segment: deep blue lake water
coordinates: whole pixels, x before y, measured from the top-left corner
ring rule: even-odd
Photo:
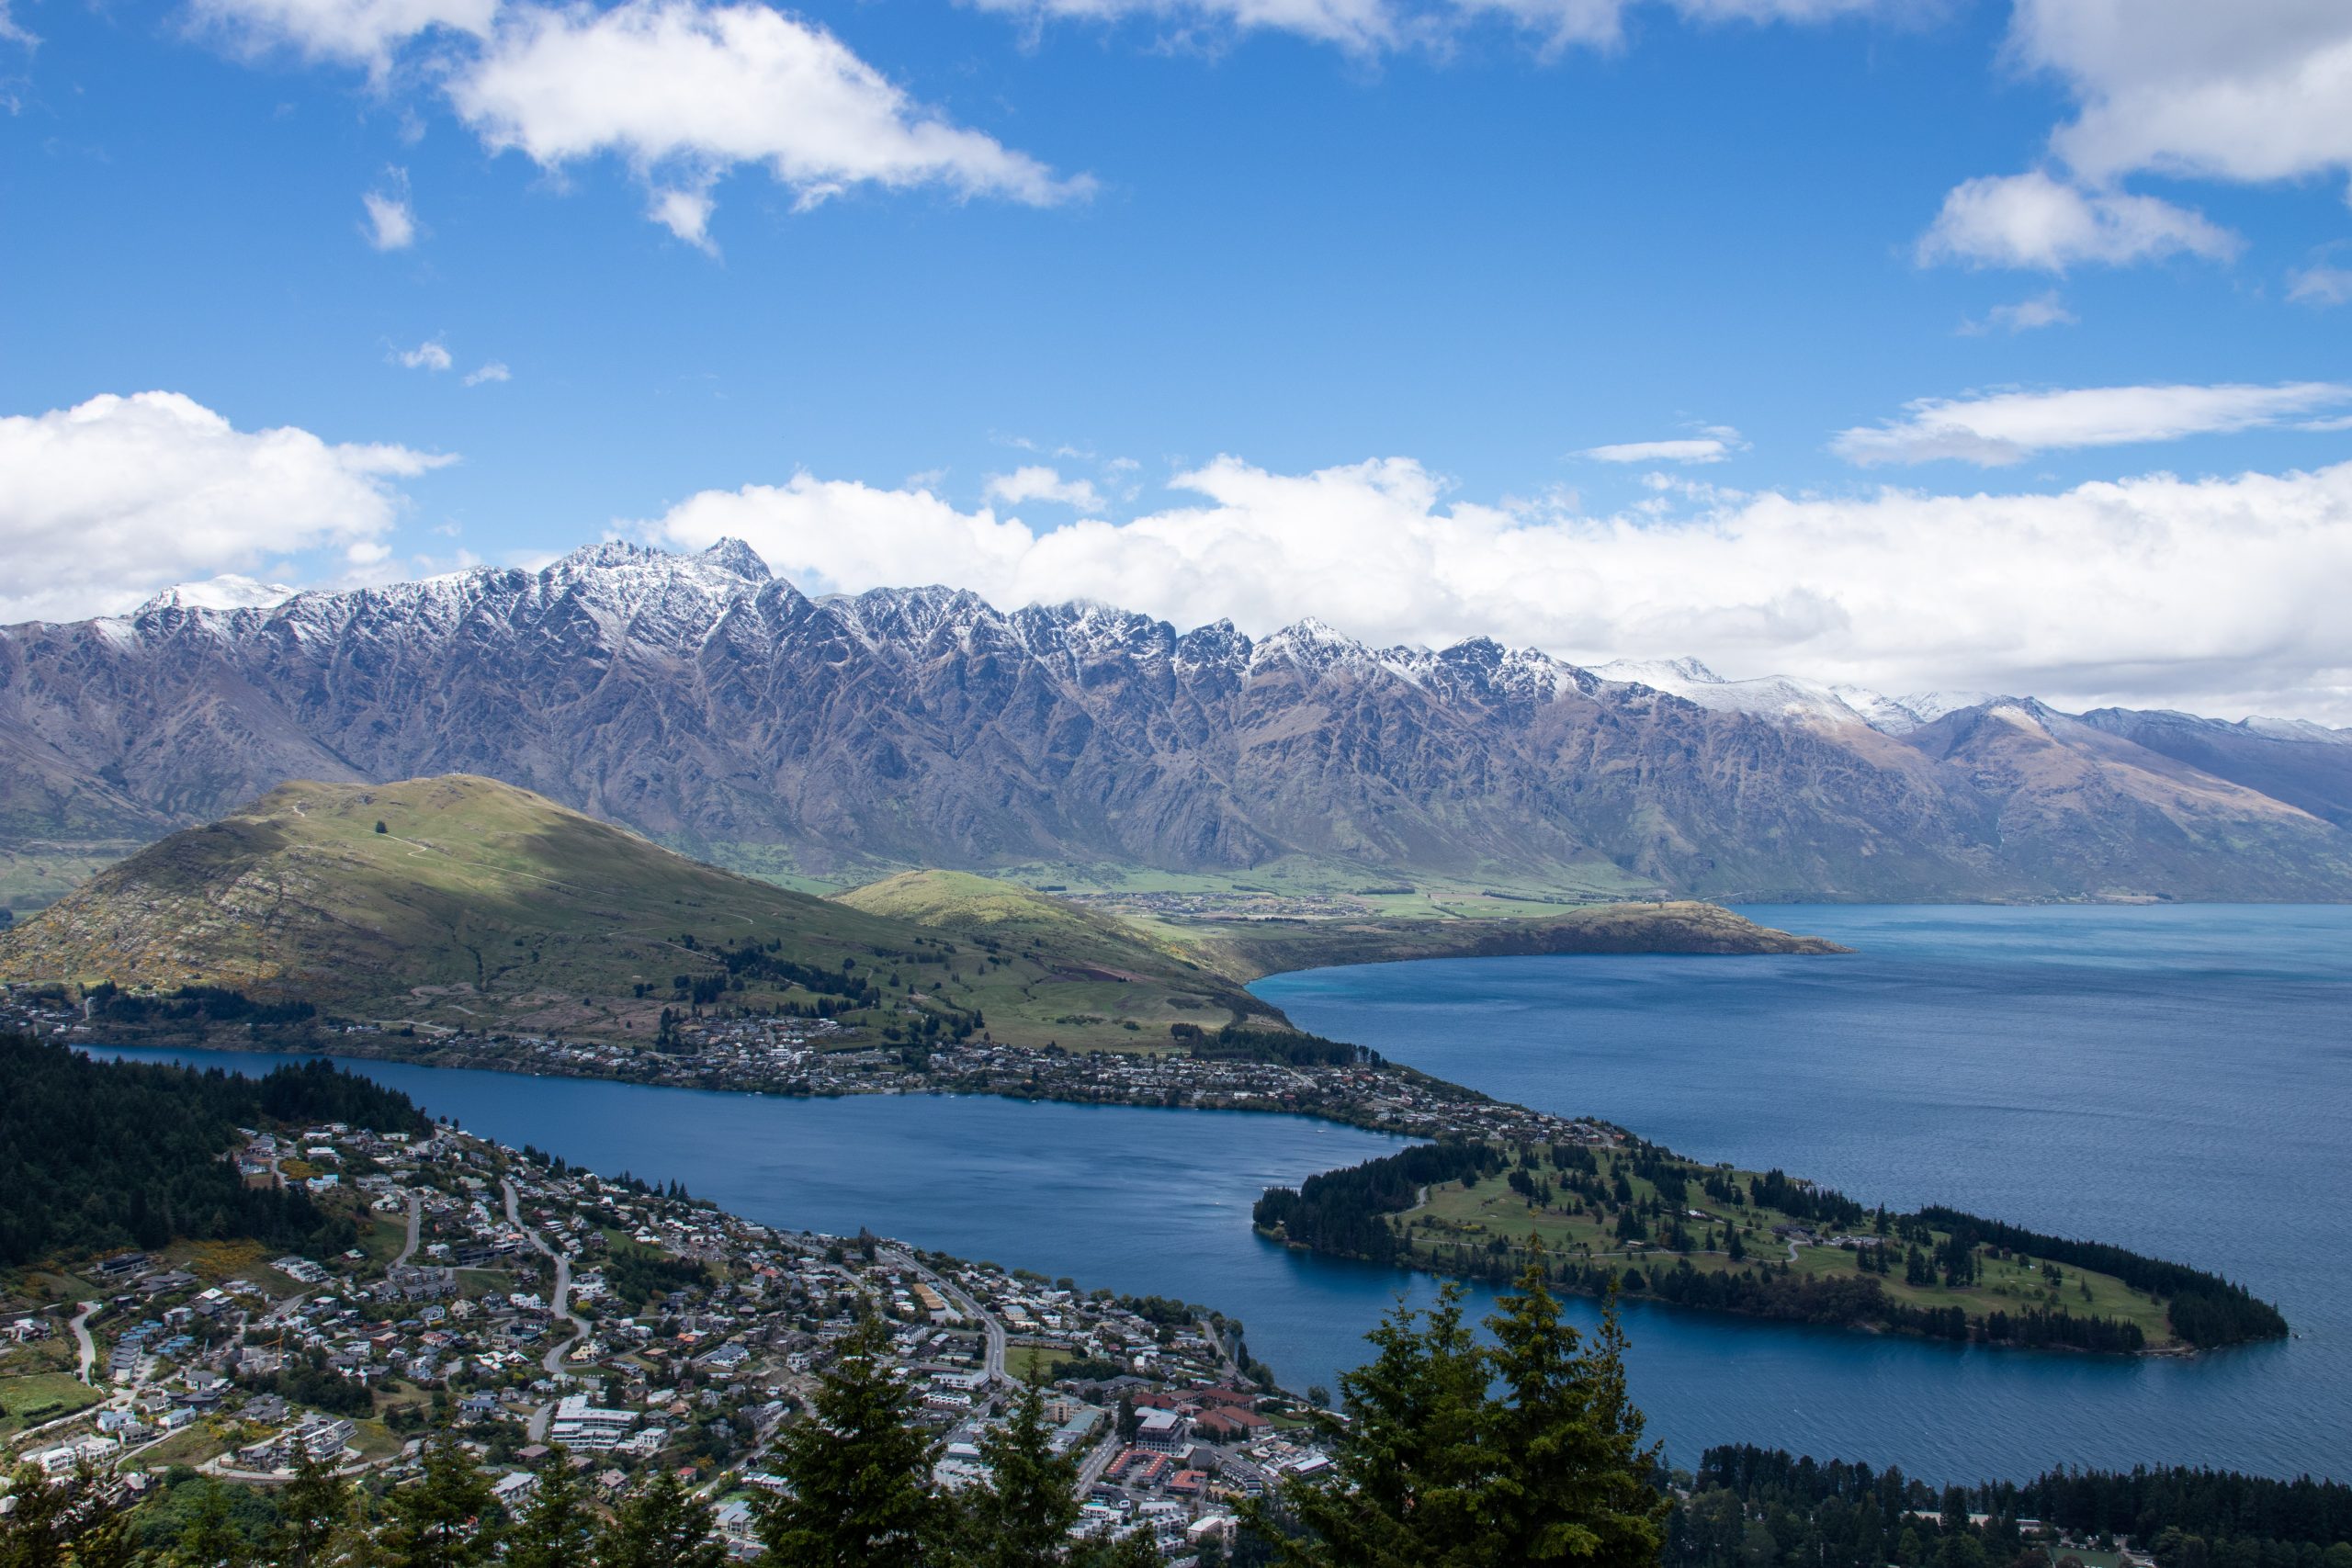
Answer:
[[[2025,1474],[2055,1463],[2206,1462],[2276,1473],[2352,1472],[2352,908],[1987,909],[1807,907],[1746,912],[1861,949],[1836,959],[1586,957],[1437,961],[1280,976],[1256,987],[1306,1025],[1513,1100],[1610,1118],[1693,1156],[1783,1168],[1900,1207],[1937,1200],[2045,1229],[2093,1235],[2224,1271],[2282,1304],[2300,1338],[2190,1360],[2151,1362],[1967,1348],[1774,1325],[1638,1305],[1627,1310],[1634,1393],[1678,1463],[1711,1443],[1741,1439],[1902,1466],[1936,1481]],[[1261,1187],[1375,1155],[1392,1141],[1293,1118],[922,1097],[786,1100],[352,1062],[481,1134],[550,1149],[596,1168],[668,1179],[771,1224],[884,1235],[1121,1290],[1184,1295],[1245,1319],[1252,1348],[1297,1388],[1363,1359],[1360,1337],[1399,1292],[1426,1301],[1426,1278],[1304,1257],[1257,1241],[1246,1215]],[[254,1056],[141,1051],[244,1068]]]

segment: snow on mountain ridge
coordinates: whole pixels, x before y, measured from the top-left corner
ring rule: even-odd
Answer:
[[[134,618],[171,609],[230,612],[239,609],[271,609],[293,597],[299,591],[288,585],[263,582],[250,577],[234,573],[220,575],[205,581],[181,583],[161,591],[132,611]]]

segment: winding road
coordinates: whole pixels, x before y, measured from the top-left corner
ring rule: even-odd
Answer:
[[[408,1195],[406,1240],[403,1247],[390,1267],[398,1268],[408,1264],[418,1247],[421,1237],[421,1196],[414,1190],[411,1190]]]
[[[569,1257],[549,1247],[537,1232],[523,1223],[519,1215],[518,1194],[511,1179],[502,1179],[506,1215],[509,1222],[520,1231],[532,1247],[553,1261],[556,1280],[549,1303],[552,1314],[567,1319],[574,1327],[573,1335],[553,1347],[542,1359],[543,1370],[552,1377],[562,1376],[562,1359],[591,1332],[590,1321],[569,1311],[571,1265]],[[552,1401],[534,1414],[528,1424],[528,1438],[533,1442],[544,1442],[554,1406]]]
[[[76,1342],[79,1359],[78,1374],[80,1381],[86,1384],[93,1383],[92,1374],[96,1359],[96,1346],[87,1326],[88,1320],[104,1303],[95,1301],[78,1303],[79,1310],[68,1324]]]

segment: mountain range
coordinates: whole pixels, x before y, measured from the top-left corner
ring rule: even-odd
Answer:
[[[0,897],[30,909],[113,857],[299,779],[368,784],[450,772],[495,777],[736,869],[842,883],[910,865],[1012,873],[1031,882],[1291,876],[1329,889],[1430,876],[1565,898],[1688,894],[1720,899],[2342,898],[2352,895],[2352,734],[2312,725],[2114,709],[2069,716],[2030,697],[1965,694],[1897,699],[1782,677],[1727,682],[1692,661],[1586,668],[1476,637],[1442,649],[1369,648],[1310,619],[1257,639],[1221,621],[1190,630],[1091,602],[1000,611],[967,592],[922,587],[816,599],[773,576],[751,548],[732,540],[688,556],[606,542],[536,570],[487,569],[378,588],[292,593],[249,581],[166,592],[129,615],[0,630]]]

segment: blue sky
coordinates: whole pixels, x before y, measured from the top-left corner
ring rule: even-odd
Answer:
[[[2250,4],[2219,44],[2188,0],[2150,0],[2102,32],[2105,0],[1907,5],[1896,0],[1517,0],[1481,9],[1360,0],[1067,0],[760,6],[671,0],[560,12],[524,0],[209,0],[200,8],[14,0],[0,49],[0,473],[48,500],[0,503],[0,525],[41,580],[0,591],[9,619],[117,610],[174,578],[238,571],[304,585],[539,558],[606,534],[700,544],[696,497],[814,588],[956,577],[999,599],[1098,592],[1179,619],[1230,613],[1254,629],[1312,612],[1376,640],[1493,632],[1576,656],[1677,654],[1903,686],[2030,680],[2069,695],[2288,709],[2351,722],[2352,653],[2310,616],[2312,586],[2347,588],[2348,339],[2352,21],[2311,0]],[[1958,558],[2025,551],[1926,647],[1906,647],[1890,581],[1952,574]],[[2139,559],[2131,625],[2058,637],[2098,553]],[[268,431],[309,438],[317,474],[291,482],[249,449]],[[168,392],[200,412],[126,423],[92,398]],[[1399,558],[1395,581],[1347,583],[1354,554]],[[203,475],[141,493],[120,469]],[[2119,515],[2106,483],[2142,485]]]

